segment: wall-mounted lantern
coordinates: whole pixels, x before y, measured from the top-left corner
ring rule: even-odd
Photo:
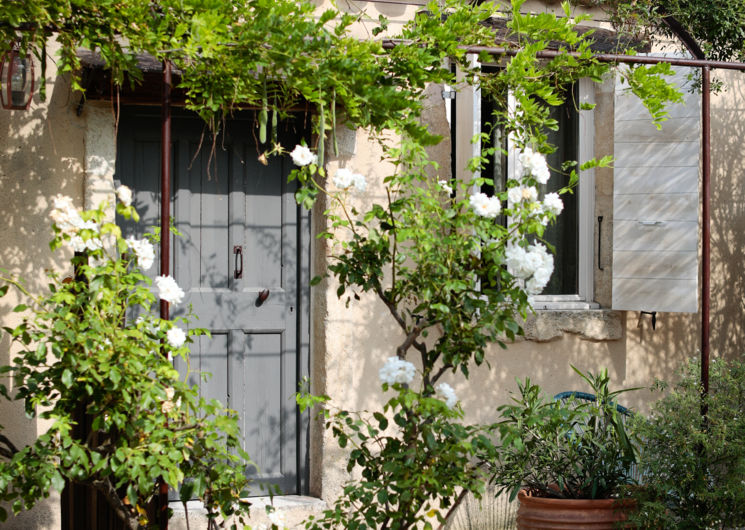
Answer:
[[[0,64],[0,103],[4,109],[19,110],[24,110],[28,109],[32,99],[35,87],[34,70],[34,63],[31,54],[21,55],[19,48],[15,46],[4,55]]]

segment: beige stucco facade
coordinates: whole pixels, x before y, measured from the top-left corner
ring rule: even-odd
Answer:
[[[610,310],[611,253],[600,255],[605,270],[594,270],[595,299],[602,307],[595,311],[539,312],[526,323],[528,339],[516,342],[505,349],[490,347],[486,358],[491,367],[474,368],[468,381],[458,374],[448,378],[460,398],[468,422],[490,422],[496,418],[496,409],[516,388],[515,379],[528,376],[549,394],[582,388],[571,366],[587,371],[607,368],[615,388],[643,387],[623,397],[626,405],[645,411],[653,397],[647,389],[656,378],[671,379],[686,359],[699,355],[700,314],[658,313],[656,329],[652,329],[650,318],[637,312],[614,312]],[[48,248],[50,197],[58,193],[69,195],[82,208],[110,195],[115,155],[115,116],[107,104],[85,104],[78,116],[80,98],[49,64],[47,102],[40,102],[37,94],[29,111],[0,111],[0,196],[3,202],[0,238],[0,268],[25,279],[31,292],[45,289],[44,270],[69,273],[59,255],[53,256]],[[741,266],[745,231],[745,191],[741,183],[745,178],[745,86],[739,73],[715,73],[724,83],[724,90],[712,97],[712,355],[739,358],[745,348],[745,268]],[[382,404],[386,397],[380,390],[377,371],[403,338],[384,306],[372,296],[361,294],[361,299],[348,305],[337,297],[333,278],[311,289],[310,370],[313,392],[331,396],[333,405],[350,410],[369,410]],[[311,428],[310,467],[310,495],[332,502],[349,476],[345,469],[345,455],[328,432],[315,423]],[[379,184],[387,169],[380,161],[380,149],[361,132],[340,130],[340,154],[326,165],[330,175],[339,167],[348,167],[367,176],[369,193],[354,200],[365,202],[382,200],[384,193]],[[612,242],[613,169],[600,169],[595,176],[595,214],[605,216],[601,248],[610,250]],[[19,405],[1,402],[0,423],[17,445],[30,441],[45,428],[42,422],[27,419]],[[60,527],[59,495],[55,493],[31,512],[9,522],[4,528],[55,529]],[[433,132],[448,135],[448,124],[440,87],[430,87],[426,119]],[[409,18],[417,7],[359,1],[374,19],[380,13],[399,21]],[[613,94],[607,84],[596,86],[596,124],[612,124]],[[314,274],[323,273],[331,249],[327,240],[314,240],[310,256]],[[612,126],[597,127],[594,155],[613,154]],[[19,298],[10,296],[0,299],[1,325],[14,325],[20,317],[10,312]],[[450,145],[447,138],[432,154],[440,162],[442,179],[449,176]],[[325,229],[324,204],[318,204],[313,216],[315,233]],[[9,363],[9,340],[4,334],[0,340],[0,364]],[[528,1],[526,9],[543,10],[542,2]]]

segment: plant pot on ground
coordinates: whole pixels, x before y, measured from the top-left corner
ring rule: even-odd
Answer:
[[[509,492],[512,499],[519,498],[521,503],[517,517],[518,529],[541,528],[615,528],[635,505],[622,497],[625,487],[633,482],[633,472],[637,456],[635,440],[624,424],[624,417],[616,403],[616,398],[622,391],[610,392],[608,375],[605,369],[597,375],[583,373],[574,369],[589,386],[596,399],[551,400],[544,395],[539,387],[527,380],[518,383],[520,395],[513,397],[513,403],[500,407],[501,421],[495,425],[500,437],[499,456],[492,469],[492,480],[501,492]]]

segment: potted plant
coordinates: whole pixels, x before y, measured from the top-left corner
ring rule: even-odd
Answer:
[[[596,375],[583,373],[573,367],[582,379],[588,383],[594,395],[594,400],[571,398],[567,400],[548,400],[539,387],[528,380],[518,382],[519,396],[513,398],[513,403],[500,407],[501,421],[495,425],[500,437],[498,456],[492,470],[492,479],[499,493],[509,492],[511,500],[518,498],[520,502],[517,519],[518,528],[581,528],[588,524],[593,528],[614,528],[620,522],[626,520],[633,501],[623,497],[624,487],[631,482],[637,454],[635,441],[624,425],[624,417],[616,403],[616,397],[625,390],[610,392],[607,369]]]

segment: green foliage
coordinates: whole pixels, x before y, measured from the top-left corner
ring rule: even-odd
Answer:
[[[156,523],[148,519],[148,507],[157,494],[156,480],[160,477],[185,500],[195,497],[203,499],[211,517],[237,515],[240,522],[248,515],[248,502],[238,500],[247,485],[244,470],[249,458],[241,448],[236,414],[214,401],[206,401],[195,387],[190,387],[174,368],[169,356],[178,356],[188,362],[188,343],[203,330],[190,329],[185,343],[168,336],[169,331],[190,324],[186,317],[167,322],[150,314],[156,299],[147,286],[150,282],[138,266],[139,251],[121,237],[118,226],[105,221],[105,204],[97,209],[76,214],[72,210],[56,211],[52,248],[88,243],[90,247],[70,260],[76,277],[66,279],[50,272],[47,294],[32,297],[15,279],[6,278],[0,294],[5,294],[10,283],[29,297],[28,304],[15,309],[32,313],[16,326],[3,328],[18,349],[12,365],[0,368],[13,382],[13,395],[1,386],[4,397],[23,402],[27,417],[48,420],[52,426],[29,445],[17,450],[8,437],[0,436],[0,499],[11,503],[14,513],[30,508],[54,489],[61,491],[67,481],[99,490],[128,528],[150,528]],[[133,207],[118,204],[118,212],[128,218],[136,217]],[[77,423],[82,413],[91,426],[89,434]],[[75,217],[75,229],[67,222]]]
[[[653,32],[671,37],[675,36],[665,21],[665,17],[673,17],[693,38],[708,58],[714,60],[743,60],[745,56],[745,2],[741,0],[710,0],[703,2],[692,0],[607,0],[599,3],[610,12],[614,24],[620,29],[628,33],[648,35]]]
[[[536,495],[555,498],[592,499],[610,498],[620,495],[623,485],[632,481],[632,467],[636,461],[637,436],[627,433],[623,416],[617,409],[616,397],[627,390],[610,392],[609,379],[606,369],[596,375],[582,373],[576,370],[596,397],[595,401],[575,399],[563,400],[548,400],[543,396],[540,388],[528,379],[518,383],[520,395],[512,398],[514,403],[500,407],[502,421],[496,425],[500,436],[499,457],[492,468],[492,481],[503,491],[509,491],[513,500],[521,488],[527,488]]]
[[[710,368],[710,392],[702,402],[698,362],[692,359],[681,372],[681,380],[670,388],[660,382],[655,389],[666,392],[653,406],[650,417],[637,417],[634,428],[643,440],[640,457],[641,487],[631,489],[639,504],[639,511],[632,515],[632,521],[646,528],[732,528],[745,526],[745,487],[742,482],[745,471],[745,364],[740,361],[729,362],[718,360],[712,362]],[[701,404],[707,407],[706,422],[701,415]]]
[[[90,3],[61,0],[36,0],[12,3],[0,12],[0,53],[21,34],[24,46],[41,58],[45,41],[53,33],[61,47],[55,60],[60,73],[70,73],[74,88],[81,89],[81,70],[77,50],[81,48],[97,51],[106,61],[115,84],[138,83],[137,54],[148,53],[160,60],[169,60],[182,72],[180,86],[187,92],[187,106],[201,115],[215,131],[223,118],[239,105],[260,107],[259,138],[265,144],[270,113],[273,123],[295,105],[308,103],[319,111],[314,118],[314,131],[320,135],[336,125],[320,119],[329,109],[333,118],[337,105],[344,110],[347,122],[380,130],[397,123],[412,135],[425,138],[429,133],[417,119],[422,110],[421,96],[427,83],[453,78],[449,70],[441,66],[446,57],[463,57],[457,46],[488,42],[489,30],[477,24],[491,13],[486,7],[469,8],[457,0],[431,4],[431,15],[421,14],[400,35],[408,42],[392,51],[384,51],[379,41],[358,39],[350,35],[351,25],[366,17],[330,9],[316,17],[314,3],[301,0],[233,0],[229,1],[165,0],[152,4],[137,0],[107,1]],[[278,148],[272,141],[266,151]],[[379,22],[384,26],[388,23],[384,16]],[[31,29],[20,33],[18,26]],[[322,156],[323,142],[317,146]]]
[[[296,198],[306,208],[325,196],[329,230],[319,236],[333,241],[328,273],[338,282],[337,295],[350,305],[367,292],[382,301],[401,332],[401,341],[395,352],[400,362],[414,355],[420,364],[419,376],[391,385],[381,373],[383,389],[397,392],[380,412],[360,413],[326,411],[326,423],[341,447],[351,450],[346,469],[361,478],[350,481],[332,508],[308,523],[308,528],[408,528],[431,525],[426,516],[442,519],[442,513],[452,507],[458,490],[482,494],[487,463],[504,460],[513,474],[509,487],[524,483],[528,452],[519,450],[521,441],[505,432],[504,456],[498,456],[483,427],[463,425],[461,414],[444,406],[440,379],[450,371],[468,377],[470,368],[486,363],[486,347],[493,342],[502,345],[523,333],[521,323],[530,310],[528,294],[532,282],[508,265],[511,255],[534,248],[554,216],[539,199],[507,200],[511,189],[524,189],[528,192],[542,180],[535,166],[509,178],[504,191],[497,191],[492,199],[477,197],[472,188],[494,183],[489,179],[464,177],[460,169],[446,182],[433,177],[440,169],[429,157],[427,146],[436,140],[411,120],[422,108],[418,101],[413,114],[395,115],[383,125],[397,134],[392,142],[373,121],[351,120],[353,125],[363,125],[380,142],[384,160],[395,170],[383,179],[381,198],[371,204],[351,200],[350,168],[329,176],[317,161],[296,169],[291,176],[303,185]],[[599,82],[610,68],[592,58],[587,37],[574,32],[575,21],[550,14],[521,15],[521,0],[514,1],[509,25],[521,47],[505,68],[493,71],[473,69],[463,60],[459,65],[469,84],[478,84],[483,92],[499,101],[491,126],[502,128],[522,153],[536,161],[556,149],[548,143],[546,131],[559,125],[550,119],[550,107],[561,105],[572,95],[571,85],[583,77]],[[587,380],[601,397],[598,405],[574,403],[571,407],[537,406],[536,416],[546,417],[548,441],[531,440],[529,444],[546,449],[538,458],[546,465],[555,455],[547,451],[559,431],[567,438],[553,442],[568,452],[550,481],[561,484],[560,496],[607,496],[617,492],[635,455],[616,411],[608,404],[617,395],[608,391],[606,373]],[[433,3],[401,32],[407,40],[388,54],[388,68],[407,78],[398,94],[421,98],[417,90],[428,83],[453,82],[450,69],[442,64],[446,57],[462,58],[461,44],[479,42],[478,21],[485,13],[454,2],[445,11]],[[654,96],[659,71],[635,77],[637,92],[661,102],[670,99],[671,91]],[[502,147],[488,145],[483,136],[482,153],[468,164],[475,171]],[[553,41],[563,43],[560,55],[547,61],[536,58]],[[477,201],[495,201],[505,222],[475,205]],[[609,165],[610,159],[584,161],[580,170]],[[560,192],[570,192],[580,175],[572,170],[571,185]],[[301,396],[304,407],[320,404]],[[568,160],[560,170],[578,165]],[[516,100],[513,106],[507,101],[507,93]],[[574,432],[581,424],[584,434]]]
[[[354,414],[344,411],[335,412],[327,418],[327,428],[331,429],[340,446],[350,451],[347,470],[351,472],[356,468],[362,473],[360,479],[347,485],[342,496],[320,518],[312,517],[305,523],[308,529],[333,528],[363,529],[368,528],[432,528],[433,519],[443,524],[443,515],[452,505],[461,487],[473,492],[479,497],[483,493],[484,471],[476,464],[480,458],[494,454],[494,446],[484,430],[477,426],[465,426],[458,421],[464,416],[460,408],[451,409],[442,401],[408,389],[403,385],[395,384],[392,389],[397,393],[385,405],[382,411],[371,414]]]
[[[650,66],[636,65],[621,71],[623,80],[628,84],[631,91],[638,96],[649,111],[656,128],[661,129],[661,123],[667,119],[666,105],[670,103],[679,103],[683,101],[682,94],[672,86],[666,83],[662,76],[670,76],[674,73],[670,64],[666,63],[660,63]]]

